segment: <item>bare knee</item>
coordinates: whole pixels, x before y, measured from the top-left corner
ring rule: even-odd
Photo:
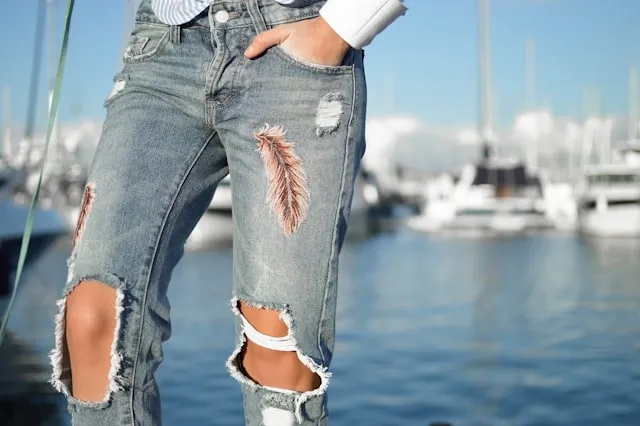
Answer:
[[[288,327],[280,317],[279,312],[250,306],[242,301],[239,308],[241,313],[246,320],[257,333],[247,333],[247,341],[241,354],[241,363],[246,375],[260,385],[305,392],[315,389],[320,386],[321,378],[301,362],[295,348],[288,343],[286,338],[290,333]],[[270,338],[281,338],[278,343],[269,342]]]
[[[66,327],[67,341],[70,351],[77,349],[83,351],[93,352],[99,347],[99,343],[106,341],[111,342],[113,338],[116,321],[115,308],[116,290],[104,284],[93,281],[87,281],[80,284],[70,293],[67,299],[66,316]]]
[[[113,360],[112,347],[116,334],[118,309],[118,291],[102,283],[93,281],[84,281],[74,288],[67,298],[64,310],[64,318],[59,319],[65,323],[63,336],[58,343],[56,361],[53,374],[57,376],[57,388],[63,388],[64,382],[63,371],[66,366],[71,372],[66,384],[73,396],[84,401],[95,402],[103,400],[110,389],[117,387],[111,386],[109,375]]]

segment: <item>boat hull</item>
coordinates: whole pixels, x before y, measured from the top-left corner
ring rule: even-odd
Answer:
[[[609,206],[605,209],[600,211],[597,209],[581,210],[579,218],[579,228],[581,233],[588,235],[607,237],[640,237],[640,202],[631,204]]]

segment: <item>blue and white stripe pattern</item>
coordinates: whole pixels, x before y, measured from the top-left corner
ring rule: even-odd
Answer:
[[[159,20],[170,25],[179,25],[190,21],[216,0],[152,0],[152,7]],[[275,0],[279,3],[284,4],[292,4],[298,0]]]

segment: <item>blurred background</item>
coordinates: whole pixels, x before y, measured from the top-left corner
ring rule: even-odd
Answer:
[[[640,425],[640,151],[639,132],[640,2],[626,0],[404,0],[410,10],[365,48],[368,91],[367,150],[357,182],[348,237],[341,255],[336,350],[329,403],[333,425],[427,425],[438,420],[456,425]],[[64,400],[45,383],[50,375],[47,353],[53,344],[53,318],[66,276],[66,264],[88,170],[104,117],[103,102],[111,90],[139,0],[76,1],[58,118],[53,131],[28,259],[0,356],[0,425],[69,425]],[[233,320],[227,306],[231,295],[232,183],[226,178],[187,243],[185,256],[174,273],[169,293],[172,306],[173,336],[164,346],[165,361],[159,371],[165,425],[242,425],[242,398],[237,384],[226,374],[224,363],[234,347]],[[66,0],[23,0],[0,3],[0,141],[0,314],[5,312],[29,205],[42,163],[47,117],[60,48]]]

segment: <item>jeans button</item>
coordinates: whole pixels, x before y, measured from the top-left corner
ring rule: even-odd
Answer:
[[[229,15],[227,11],[221,10],[215,13],[215,20],[220,23],[224,23],[228,21],[229,19]]]

